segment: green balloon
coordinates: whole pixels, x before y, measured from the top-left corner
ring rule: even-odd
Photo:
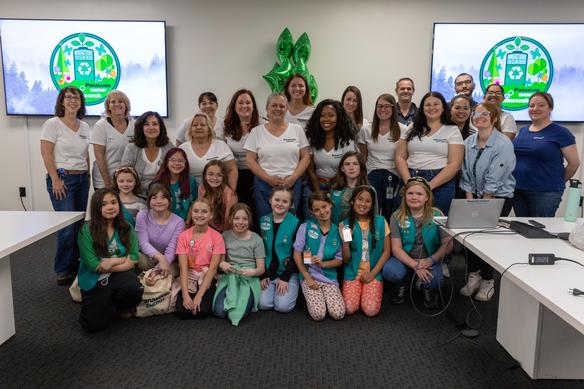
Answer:
[[[272,93],[275,93],[281,91],[283,85],[279,76],[275,70],[279,67],[279,63],[275,63],[271,71],[262,76],[263,77],[271,88]]]
[[[308,86],[309,88],[312,101],[315,102],[317,101],[318,93],[318,86],[315,78],[311,73],[307,79],[308,81]]]
[[[298,64],[301,62],[307,63],[310,57],[311,51],[311,47],[310,40],[308,36],[305,31],[296,42],[294,46],[293,58],[295,63]]]
[[[285,28],[281,33],[277,40],[276,51],[277,58],[281,62],[290,58],[294,47],[292,35],[289,29]]]

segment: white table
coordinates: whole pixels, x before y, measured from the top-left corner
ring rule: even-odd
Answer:
[[[18,250],[47,236],[85,217],[85,212],[35,212],[13,211],[0,211],[0,226],[2,230],[0,234],[0,345],[15,334],[15,328],[11,278],[10,255]]]
[[[515,265],[506,272],[501,280],[496,340],[518,361],[531,378],[584,379],[584,297],[575,297],[568,293],[569,287],[584,290],[584,268],[573,263],[561,261],[551,266]],[[527,262],[529,253],[552,253],[559,257],[569,258],[584,264],[584,252],[559,239],[528,239],[518,235],[501,235],[475,234],[464,239],[464,245],[500,272],[515,262]],[[537,218],[549,232],[570,232],[577,224],[566,222],[560,218]],[[447,230],[451,236],[463,230]],[[505,218],[512,220],[527,221],[528,218]],[[460,235],[455,238],[462,243],[464,235]],[[577,223],[584,223],[580,218]]]

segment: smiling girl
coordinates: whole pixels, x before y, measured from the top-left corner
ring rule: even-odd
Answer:
[[[210,226],[220,232],[230,228],[230,220],[229,216],[231,209],[237,202],[237,194],[227,185],[226,180],[227,175],[225,166],[223,162],[217,160],[213,160],[206,165],[203,171],[203,183],[199,188],[198,197],[207,199],[212,206],[213,212],[213,216],[210,222]]]
[[[121,167],[116,170],[113,175],[113,188],[119,195],[121,202],[122,213],[126,221],[135,227],[137,213],[143,209],[147,208],[145,200],[139,196],[140,192],[140,184],[138,175],[132,167]]]

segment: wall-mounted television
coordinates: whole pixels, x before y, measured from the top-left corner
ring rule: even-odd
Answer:
[[[473,97],[475,101],[482,101],[486,86],[493,83],[501,84],[505,90],[505,100],[502,107],[513,114],[517,121],[528,121],[527,102],[530,95],[539,90],[551,93],[554,99],[555,107],[552,116],[553,120],[564,122],[584,122],[584,116],[584,52],[577,47],[579,43],[584,41],[584,24],[559,24],[441,23],[434,24],[431,76],[431,89],[443,93],[448,100],[454,96],[454,77],[463,72],[473,75],[476,86]]]
[[[131,102],[132,114],[138,115],[147,110],[157,111],[164,117],[168,117],[165,21],[100,21],[78,20],[0,19],[0,33],[6,115],[53,115],[55,100],[60,89],[66,86],[76,86],[84,92],[88,116],[100,116],[104,110],[104,102],[108,92],[114,89],[120,90],[127,94]]]

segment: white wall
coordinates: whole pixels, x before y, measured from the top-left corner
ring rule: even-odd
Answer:
[[[204,90],[214,90],[220,101],[220,114],[234,91],[242,86],[254,90],[259,106],[263,107],[269,88],[261,76],[270,70],[276,59],[274,45],[279,34],[285,26],[289,27],[295,39],[307,31],[312,43],[312,55],[308,66],[316,77],[320,91],[319,98],[339,98],[346,85],[353,84],[361,87],[367,117],[371,117],[375,97],[383,92],[393,92],[395,80],[406,75],[416,80],[417,93],[413,98],[418,99],[429,89],[433,21],[490,22],[584,22],[584,9],[579,1],[560,0],[553,2],[534,0],[528,3],[494,0],[477,3],[459,0],[429,1],[383,0],[344,1],[324,0],[269,1],[149,0],[106,0],[98,1],[32,0],[24,2],[0,0],[0,8],[4,18],[62,18],[167,20],[169,98],[170,116],[167,123],[172,135],[182,119],[192,114],[198,94]],[[0,195],[0,211],[21,209],[18,186],[27,186],[26,206],[37,210],[51,210],[44,179],[45,171],[39,151],[40,128],[44,119],[36,118],[5,117],[3,95],[0,99],[0,165],[2,180]],[[578,149],[584,149],[583,125],[570,125],[578,138]]]

